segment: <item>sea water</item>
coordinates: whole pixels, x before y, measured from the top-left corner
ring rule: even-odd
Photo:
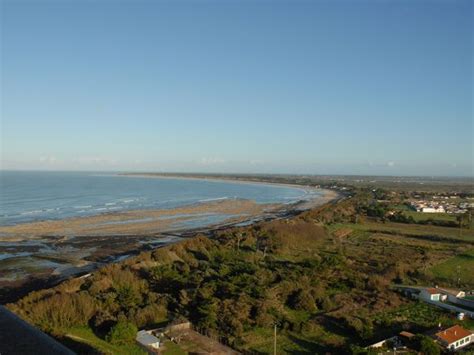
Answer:
[[[125,176],[114,173],[74,172],[52,172],[0,171],[0,222],[1,226],[44,220],[54,220],[73,217],[88,216],[110,212],[147,209],[169,209],[199,203],[228,199],[247,199],[262,203],[290,203],[316,197],[320,192],[303,188],[269,184],[193,179]]]

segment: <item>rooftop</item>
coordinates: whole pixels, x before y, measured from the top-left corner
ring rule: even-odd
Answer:
[[[156,337],[144,330],[138,332],[136,337],[136,341],[146,346],[154,344],[158,342],[160,342],[160,340]]]
[[[426,291],[431,294],[433,295],[438,294],[440,294],[440,290],[435,288],[427,288]]]
[[[458,325],[454,326],[446,329],[440,332],[436,333],[436,336],[449,344],[450,344],[466,337],[471,335],[472,333],[469,331]]]
[[[399,334],[399,335],[407,338],[411,338],[415,336],[416,335],[410,332],[405,331],[401,331]]]

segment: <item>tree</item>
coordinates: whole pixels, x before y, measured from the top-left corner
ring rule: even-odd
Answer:
[[[427,355],[437,355],[441,354],[440,349],[434,341],[430,338],[424,335],[420,334],[418,334],[415,338],[415,346],[422,354]]]
[[[240,246],[241,242],[244,238],[244,234],[243,234],[239,232],[237,232],[235,238],[236,236],[237,244],[237,250],[240,250]]]
[[[297,310],[302,310],[310,312],[315,312],[317,309],[314,298],[312,296],[308,291],[301,289],[297,291],[291,296],[290,295],[289,304],[289,305],[293,308]]]
[[[456,217],[459,227],[460,231],[460,235],[462,233],[462,229],[470,229],[471,225],[471,221],[472,219],[471,214],[471,210],[469,210],[469,211],[459,215]]]
[[[334,308],[335,306],[332,300],[327,296],[323,296],[319,301],[318,299],[318,303],[320,307],[323,311],[328,312]]]
[[[346,319],[346,324],[359,335],[360,338],[365,339],[370,339],[373,335],[373,325],[371,320],[367,318],[361,318],[350,316],[349,315]]]
[[[258,251],[262,251],[263,253],[263,259],[265,259],[267,251],[271,243],[270,237],[265,233],[257,236],[256,244],[256,250]]]
[[[141,296],[137,290],[130,285],[124,285],[116,289],[117,295],[117,300],[121,307],[127,309],[137,307],[141,302]]]
[[[107,341],[113,344],[122,345],[130,344],[135,340],[138,330],[136,326],[132,323],[124,321],[120,321],[112,327],[106,338]]]

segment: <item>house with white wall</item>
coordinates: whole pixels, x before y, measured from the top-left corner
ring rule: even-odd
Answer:
[[[425,288],[423,289],[422,289],[419,295],[419,298],[429,301],[440,301],[441,299],[441,294],[438,288]]]
[[[435,334],[435,336],[439,343],[449,350],[456,350],[464,347],[474,342],[474,336],[472,332],[458,325],[454,326],[446,329]]]
[[[444,213],[446,212],[443,206],[435,206],[431,207],[425,207],[421,208],[421,212],[426,213]]]

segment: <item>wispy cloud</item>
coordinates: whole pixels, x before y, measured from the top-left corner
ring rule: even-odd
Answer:
[[[197,164],[202,165],[207,165],[205,166],[214,165],[218,165],[225,164],[227,161],[221,158],[211,157],[204,157],[197,161]]]
[[[84,157],[80,157],[73,160],[74,163],[86,165],[116,165],[119,161],[118,159],[112,158],[107,158],[100,156],[86,156]]]
[[[39,159],[40,163],[54,165],[52,164],[56,164],[58,161],[58,160],[55,156],[41,156]]]

